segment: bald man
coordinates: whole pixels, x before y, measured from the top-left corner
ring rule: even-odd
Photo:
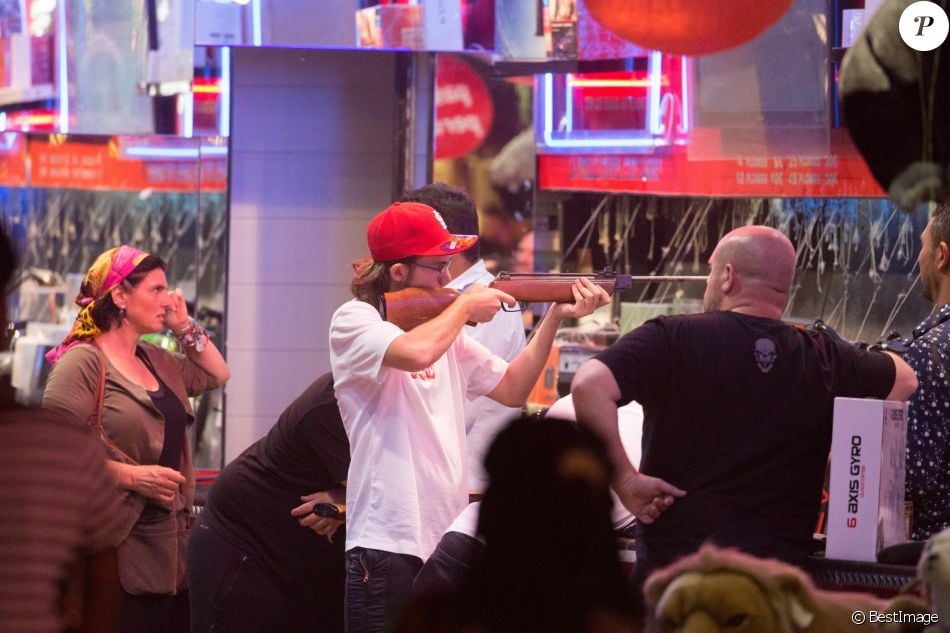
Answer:
[[[781,322],[795,273],[795,248],[781,232],[764,226],[747,226],[728,233],[711,254],[703,313],[655,318],[631,332],[579,369],[571,386],[578,421],[597,430],[608,441],[617,470],[614,487],[624,504],[640,519],[634,584],[640,585],[649,572],[695,550],[705,541],[736,547],[754,555],[778,558],[800,566],[813,549],[812,536],[818,513],[825,466],[830,448],[833,399],[840,396],[906,400],[918,386],[913,370],[897,356],[884,352],[863,352],[824,333],[803,330]],[[643,405],[644,422],[640,471],[631,464],[621,444],[617,426],[617,407],[634,400]]]

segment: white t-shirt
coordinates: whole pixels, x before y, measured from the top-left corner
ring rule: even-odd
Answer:
[[[463,409],[466,398],[487,394],[498,385],[508,364],[462,332],[441,358],[423,372],[408,372],[386,367],[382,363],[387,348],[404,331],[382,319],[374,306],[354,299],[340,307],[332,317],[330,329],[330,354],[336,394],[350,445],[351,459],[347,482],[347,549],[362,547],[428,558],[446,528],[468,502]]]
[[[505,406],[485,396],[465,401],[465,418],[469,471],[469,486],[472,490],[483,491],[488,484],[482,463],[489,447],[500,430],[514,418],[520,415],[521,409]],[[524,327],[520,311],[509,312],[501,310],[497,313],[491,321],[473,326],[465,326],[465,332],[498,356],[509,362],[525,348]],[[479,259],[476,263],[448,283],[446,287],[462,291],[472,284],[488,285],[495,278],[487,269],[483,260]]]

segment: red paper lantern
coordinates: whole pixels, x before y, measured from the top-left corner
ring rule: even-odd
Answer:
[[[678,55],[700,55],[718,52],[737,46],[753,39],[781,18],[794,0],[584,0],[587,8],[596,20],[619,36],[643,48]]]

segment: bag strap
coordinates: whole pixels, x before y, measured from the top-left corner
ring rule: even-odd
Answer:
[[[104,401],[106,377],[106,370],[104,354],[100,348],[93,343],[92,346],[95,351],[98,363],[98,371],[96,408],[93,416],[90,416],[91,424],[105,446],[107,450],[124,463],[132,465],[138,465],[138,462],[132,458],[120,448],[115,443],[105,432],[102,421],[103,417]]]
[[[106,375],[105,365],[101,357],[101,353],[97,347],[96,349],[98,368],[97,395],[96,401],[95,420],[94,427],[97,432],[104,435],[104,430],[102,422],[103,415]]]

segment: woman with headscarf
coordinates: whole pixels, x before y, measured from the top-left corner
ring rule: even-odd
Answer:
[[[202,327],[189,317],[181,289],[168,290],[163,259],[124,245],[101,253],[87,273],[75,302],[81,307],[73,327],[63,342],[46,356],[54,365],[44,393],[43,407],[70,412],[88,423],[106,447],[117,493],[132,510],[118,547],[119,577],[122,588],[119,628],[125,633],[188,633],[189,619],[185,557],[195,486],[194,470],[185,428],[195,420],[189,397],[222,385],[231,376],[226,363]],[[141,335],[169,330],[178,339],[183,355],[140,341]]]

